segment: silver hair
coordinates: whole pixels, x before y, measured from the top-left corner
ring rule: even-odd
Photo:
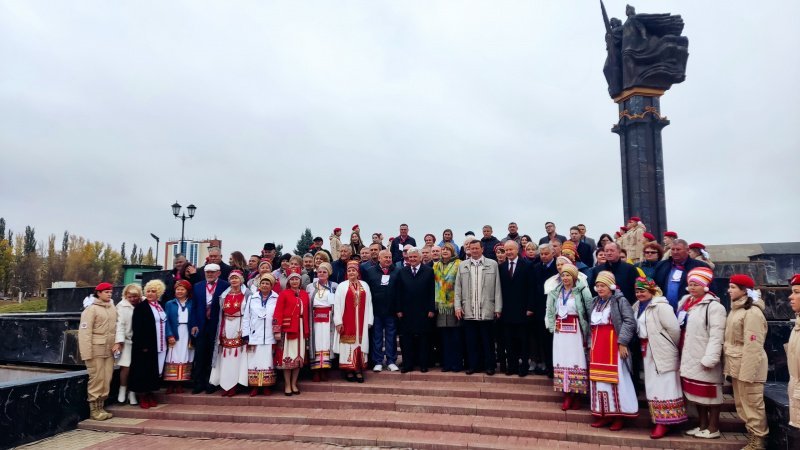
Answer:
[[[552,251],[553,249],[552,245],[548,243],[544,243],[539,246],[538,249],[540,252],[544,250],[548,250]]]
[[[421,252],[419,248],[415,247],[411,247],[409,250],[408,248],[407,255],[411,256],[410,255],[413,253],[421,256]]]
[[[511,243],[515,246],[518,251],[519,249],[519,245],[515,240],[509,239],[503,244],[504,246],[510,243]]]
[[[680,245],[687,246],[688,248],[689,244],[686,240],[678,238],[678,239],[673,240],[672,245],[673,246],[677,244]]]

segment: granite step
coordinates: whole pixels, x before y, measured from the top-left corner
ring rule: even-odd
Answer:
[[[424,449],[476,449],[555,448],[539,441],[566,442],[593,445],[611,445],[615,447],[695,449],[701,446],[706,450],[725,450],[742,448],[741,435],[724,433],[721,439],[700,442],[694,438],[679,436],[668,436],[660,440],[651,440],[647,434],[637,429],[625,429],[616,433],[606,429],[597,430],[586,424],[554,421],[514,420],[480,417],[470,425],[472,431],[434,430],[398,429],[389,427],[387,422],[377,426],[359,425],[339,425],[273,424],[242,422],[226,422],[207,420],[142,419],[116,418],[105,421],[83,421],[78,425],[81,429],[167,436],[179,436],[195,438],[209,438],[271,440],[305,442],[319,442],[349,446],[388,446]],[[347,423],[347,419],[356,417],[342,418],[342,422]]]

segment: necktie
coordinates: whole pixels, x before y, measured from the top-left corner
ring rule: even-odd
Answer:
[[[412,268],[413,276],[416,276],[417,270],[417,268],[415,267]]]
[[[514,261],[510,262],[509,271],[509,276],[512,277],[513,277],[514,269]]]
[[[384,275],[388,275],[389,271],[388,268],[383,268],[382,270]]]

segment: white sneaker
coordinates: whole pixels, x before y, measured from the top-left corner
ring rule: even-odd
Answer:
[[[711,433],[709,430],[705,429],[707,430],[702,430],[698,432],[698,433],[694,435],[695,438],[710,439],[716,439],[721,437],[721,433],[718,431]]]
[[[381,372],[383,370],[383,366],[381,364],[377,364],[372,368],[373,372]]]
[[[125,401],[127,397],[127,387],[125,386],[120,386],[119,389],[118,396],[117,401],[118,399],[118,403],[125,403]]]
[[[137,398],[135,392],[129,392],[128,395],[129,403],[132,405],[137,405],[138,403]]]
[[[388,365],[388,369],[393,372],[399,371],[399,367],[395,364],[393,363]]]
[[[687,430],[684,432],[685,434],[690,436],[694,436],[701,431],[699,427],[696,427],[689,430]]]

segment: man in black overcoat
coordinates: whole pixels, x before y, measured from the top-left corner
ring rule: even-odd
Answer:
[[[209,384],[215,336],[219,329],[219,317],[220,307],[219,296],[230,286],[227,281],[220,279],[221,268],[216,264],[211,263],[204,266],[205,280],[194,285],[192,298],[193,304],[193,312],[189,325],[190,333],[195,346],[195,354],[192,369],[192,378],[194,385],[192,393],[197,394],[205,390],[209,394],[214,392],[217,388]]]
[[[396,300],[395,305],[399,322],[400,338],[403,362],[401,372],[409,372],[415,365],[419,364],[421,372],[427,372],[429,361],[429,334],[431,330],[435,310],[434,291],[434,276],[432,268],[421,263],[421,254],[418,248],[412,248],[407,252],[408,266],[402,268],[399,272],[396,284]]]
[[[507,356],[506,375],[517,374],[521,377],[528,376],[530,351],[529,346],[529,334],[534,313],[535,293],[535,276],[532,263],[525,259],[519,257],[519,244],[513,240],[507,240],[504,245],[507,260],[499,266],[499,273],[501,285],[503,302],[502,328],[504,332]]]

